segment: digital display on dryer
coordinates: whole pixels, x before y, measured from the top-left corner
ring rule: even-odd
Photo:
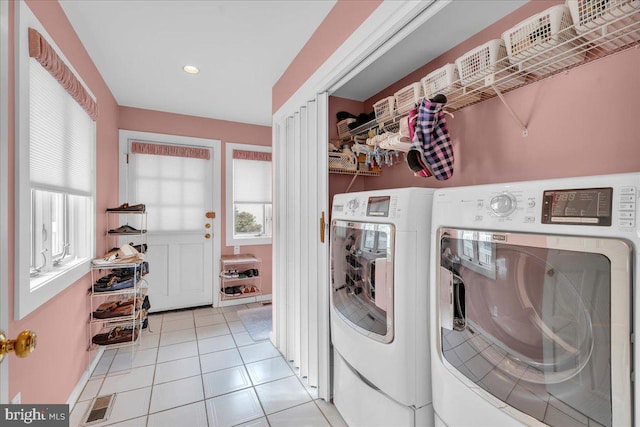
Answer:
[[[369,197],[367,207],[367,216],[385,217],[389,217],[390,196],[377,196],[375,197]]]
[[[613,188],[594,188],[592,189],[552,190],[544,191],[542,213],[542,223],[548,224],[606,226],[610,226],[612,222],[612,200]]]

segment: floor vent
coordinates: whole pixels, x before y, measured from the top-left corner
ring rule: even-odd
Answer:
[[[115,400],[115,394],[108,395],[96,397],[93,401],[86,418],[84,425],[90,425],[101,422],[107,420],[110,414],[113,404]]]

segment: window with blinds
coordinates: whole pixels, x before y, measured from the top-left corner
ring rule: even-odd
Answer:
[[[271,147],[235,144],[228,144],[226,153],[227,177],[227,246],[233,246],[259,244],[270,244],[272,235],[272,174]]]
[[[18,185],[18,234],[16,241],[19,269],[16,287],[18,298],[16,313],[20,319],[41,305],[89,272],[90,262],[95,254],[95,115],[90,116],[89,111],[95,114],[95,103],[77,75],[27,6],[21,2],[19,9],[19,43],[17,52],[19,91],[17,98],[18,128],[16,145],[18,153],[17,181]],[[80,99],[85,101],[84,108],[80,103]]]

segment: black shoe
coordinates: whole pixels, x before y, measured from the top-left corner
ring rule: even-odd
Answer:
[[[241,291],[240,287],[236,286],[231,286],[229,287],[225,287],[224,290],[223,290],[226,295],[235,296],[242,295],[242,291]]]

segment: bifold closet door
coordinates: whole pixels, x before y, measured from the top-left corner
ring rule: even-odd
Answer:
[[[299,369],[298,374],[312,386],[317,387],[321,398],[329,399],[330,372],[329,347],[328,244],[327,227],[320,222],[328,218],[327,157],[327,95],[323,94],[301,107],[297,112],[275,124],[274,132],[275,224],[273,249],[274,253],[274,341],[279,350]]]

